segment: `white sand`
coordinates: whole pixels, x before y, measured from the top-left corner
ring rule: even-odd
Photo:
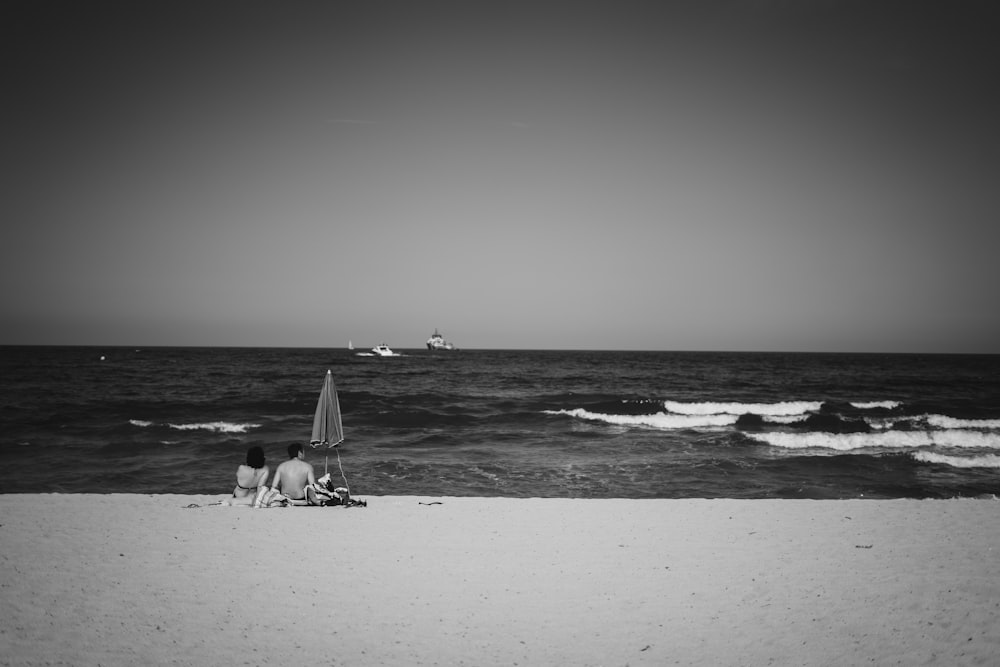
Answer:
[[[218,500],[213,496],[67,495],[0,495],[0,664],[133,665],[789,665],[993,665],[1000,657],[1000,503],[991,500],[877,501],[598,500],[370,497],[368,508],[310,508],[184,507]]]

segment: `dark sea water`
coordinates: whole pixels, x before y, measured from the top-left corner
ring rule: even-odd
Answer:
[[[565,351],[405,350],[395,358],[364,357],[345,349],[2,347],[0,353],[0,493],[54,492],[228,494],[233,488],[236,470],[250,445],[263,445],[271,468],[284,459],[289,442],[308,442],[317,398],[327,369],[331,369],[339,396],[346,440],[338,452],[353,495],[389,495],[626,498],[948,498],[1000,493],[1000,356]],[[306,457],[322,472],[326,464],[338,479],[337,450],[309,449]]]

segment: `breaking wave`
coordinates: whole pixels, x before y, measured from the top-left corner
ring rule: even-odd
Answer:
[[[244,423],[235,423],[220,421],[215,422],[184,424],[167,424],[170,428],[178,430],[205,430],[213,432],[230,433],[244,433],[251,429],[260,427],[260,424]]]
[[[212,421],[214,422],[192,423],[184,423],[180,424],[170,423],[164,424],[171,429],[185,431],[196,431],[201,430],[220,433],[245,433],[254,428],[259,428],[262,424],[252,423],[238,423],[222,421]],[[156,426],[155,422],[144,420],[134,419],[130,419],[129,423],[134,426],[142,428],[146,428]]]
[[[724,414],[731,415],[754,414],[764,416],[785,416],[804,415],[810,412],[817,411],[822,407],[822,402],[804,401],[799,401],[772,403],[768,404],[731,402],[726,403],[712,402],[686,403],[668,400],[663,403],[666,410],[672,413],[691,415],[711,415]]]
[[[843,452],[867,449],[910,449],[933,446],[961,449],[973,448],[986,449],[1000,449],[1000,434],[986,433],[967,430],[947,430],[945,431],[885,431],[873,433],[831,433],[819,432],[797,433],[776,432],[764,433],[746,433],[747,437],[755,441],[772,446],[788,449],[802,449],[817,448],[834,450]]]
[[[858,401],[835,403],[816,401],[785,401],[768,403],[718,402],[686,402],[667,400],[646,403],[655,410],[661,404],[665,410],[650,414],[619,414],[613,406],[603,405],[597,410],[583,408],[547,410],[546,414],[564,416],[627,427],[644,427],[666,430],[734,430],[741,433],[742,441],[812,456],[828,453],[898,453],[913,456],[915,461],[942,464],[964,468],[1000,468],[1000,454],[989,453],[1000,449],[1000,419],[974,419],[953,417],[940,414],[905,414],[905,404],[894,400]],[[631,412],[631,404],[622,410]]]
[[[1000,419],[961,419],[938,415],[927,415],[926,422],[932,427],[944,429],[1000,429]]]
[[[901,406],[901,402],[892,400],[885,400],[883,401],[855,402],[851,402],[850,405],[855,408],[864,410],[875,409],[885,409],[889,410],[897,408]]]
[[[1000,468],[1000,455],[995,455],[991,454],[979,456],[967,457],[960,457],[952,456],[931,452],[921,451],[913,454],[914,459],[922,462],[942,464],[960,468]]]
[[[567,410],[545,410],[544,414],[563,415],[618,425],[633,426],[645,426],[664,429],[693,429],[701,427],[712,427],[727,426],[736,424],[739,415],[727,414],[682,415],[660,413],[640,415],[607,414],[591,412],[581,408]]]

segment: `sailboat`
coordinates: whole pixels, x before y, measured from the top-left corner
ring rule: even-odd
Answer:
[[[354,348],[353,344],[351,340],[349,340],[348,345],[348,350],[353,350]]]

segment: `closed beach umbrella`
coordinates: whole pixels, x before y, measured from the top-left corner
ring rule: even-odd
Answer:
[[[322,445],[329,447],[337,447],[344,439],[339,402],[332,378],[332,373],[328,369],[320,394],[315,413],[310,444],[314,447]]]

